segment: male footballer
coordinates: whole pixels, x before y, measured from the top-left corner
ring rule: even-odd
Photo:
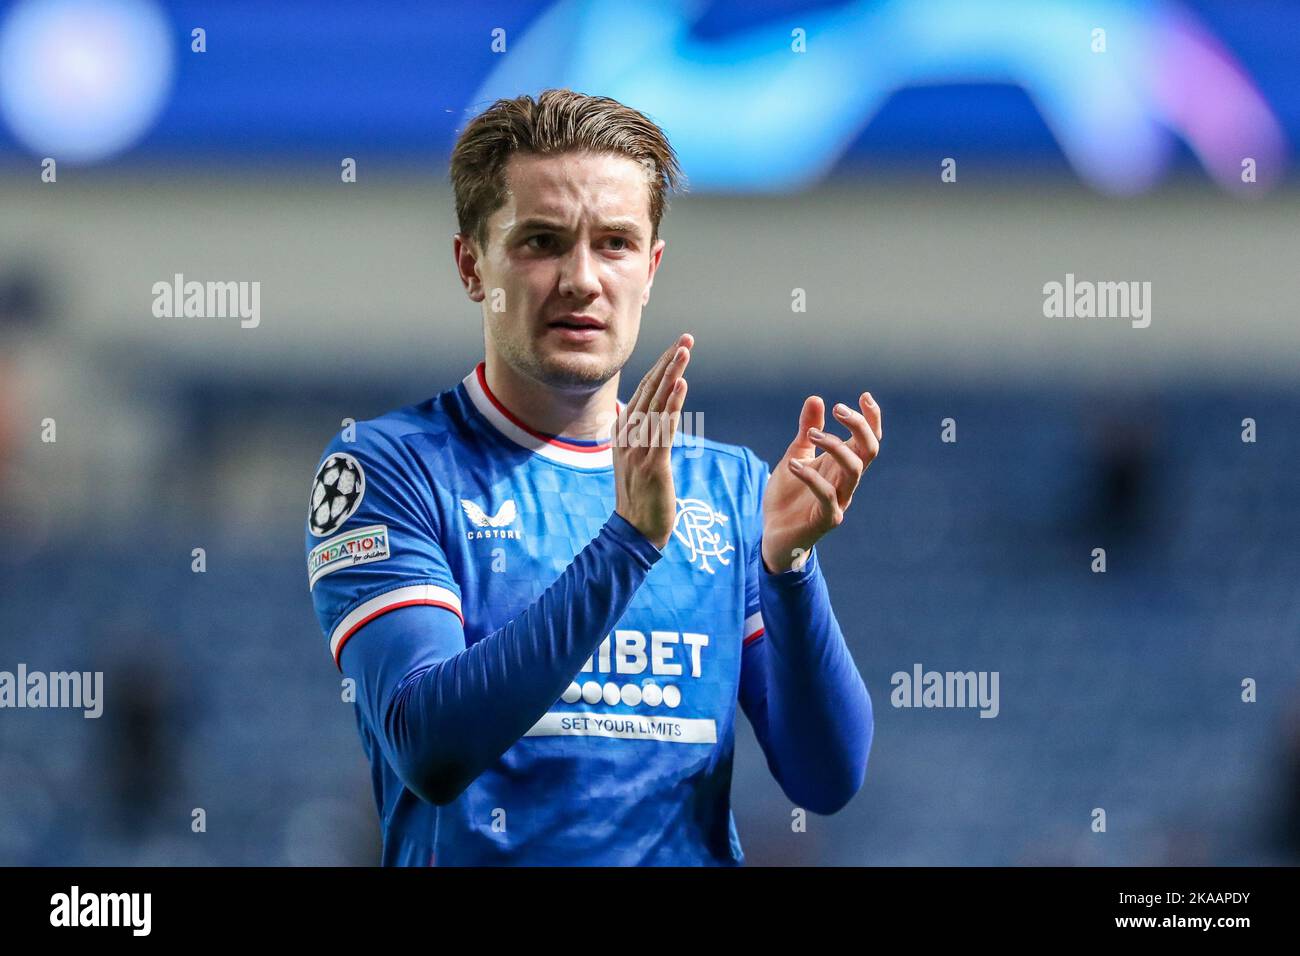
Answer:
[[[793,441],[774,470],[747,448],[703,438],[686,454],[679,428],[694,337],[683,333],[665,350],[623,404],[619,387],[666,244],[658,235],[667,192],[681,180],[676,157],[663,132],[644,115],[608,98],[550,90],[494,103],[462,131],[450,160],[459,229],[452,242],[459,278],[484,317],[485,358],[452,389],[346,430],[328,445],[312,486],[306,541],[311,596],[336,664],[355,685],[357,719],[382,823],[384,865],[733,865],[743,862],[730,797],[737,704],[750,721],[775,778],[793,804],[822,815],[839,811],[863,784],[873,732],[872,704],[833,613],[814,544],[842,522],[859,480],[880,449],[883,414],[868,392],[831,410],[847,437],[823,432],[825,407],[817,395],[804,401]]]

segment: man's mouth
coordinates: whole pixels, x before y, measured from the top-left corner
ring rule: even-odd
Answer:
[[[548,323],[548,327],[578,330],[588,330],[597,331],[606,329],[606,324],[594,317],[575,314],[570,314],[553,320]]]

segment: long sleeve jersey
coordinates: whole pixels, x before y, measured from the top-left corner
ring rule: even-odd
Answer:
[[[762,499],[769,468],[747,448],[679,434],[672,455],[677,511],[672,536],[662,551],[614,511],[613,459],[610,444],[545,435],[530,429],[489,391],[481,362],[457,387],[339,434],[326,450],[312,484],[306,539],[310,593],[336,665],[355,686],[357,725],[367,755],[384,837],[382,862],[391,865],[573,864],[734,865],[743,861],[729,798],[737,704],[750,719],[773,774],[791,800],[815,813],[834,813],[861,787],[872,737],[872,704],[830,606],[815,547],[802,569],[772,575],[761,562]]]

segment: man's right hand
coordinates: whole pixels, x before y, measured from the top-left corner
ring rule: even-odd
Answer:
[[[662,551],[669,541],[676,515],[676,499],[671,464],[671,451],[687,389],[684,373],[695,340],[690,333],[684,333],[661,356],[641,381],[632,398],[624,407],[614,427],[613,463],[616,487],[616,512],[639,530]]]

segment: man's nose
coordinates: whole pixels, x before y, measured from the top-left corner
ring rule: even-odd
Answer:
[[[580,298],[587,298],[600,291],[600,286],[592,253],[589,247],[584,243],[574,243],[563,258],[559,290],[562,295],[569,295]]]

